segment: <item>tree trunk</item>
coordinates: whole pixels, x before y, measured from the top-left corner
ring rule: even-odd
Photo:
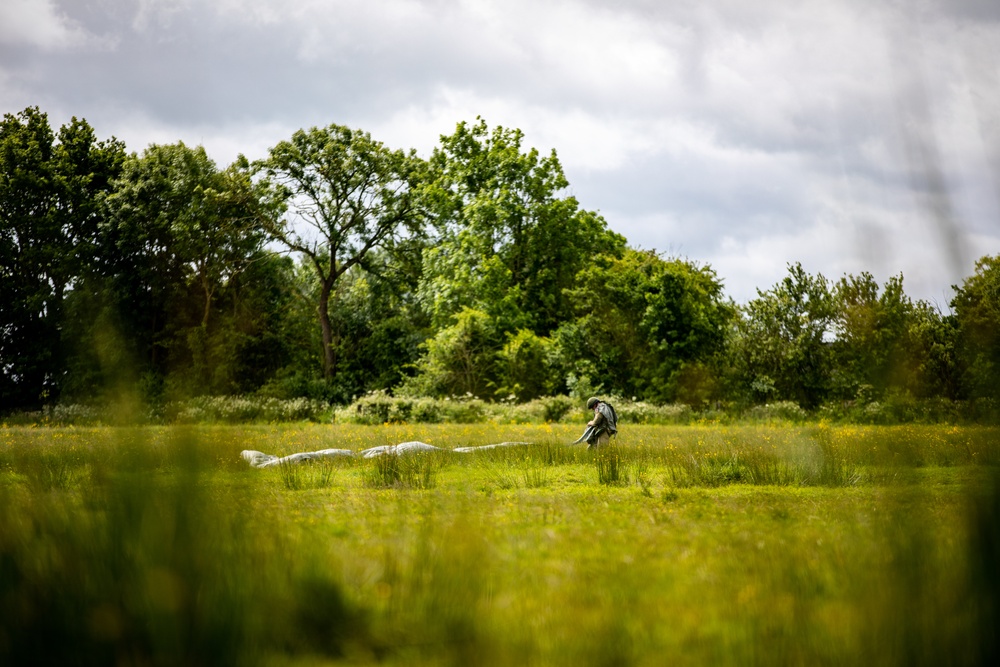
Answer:
[[[200,275],[204,298],[203,307],[203,315],[201,324],[203,328],[207,330],[211,309],[211,305],[213,293],[214,290],[211,289],[208,277],[203,270]]]
[[[324,378],[329,381],[333,379],[335,372],[332,325],[329,313],[329,302],[332,286],[324,281],[321,288],[318,310],[322,335],[323,348]]]

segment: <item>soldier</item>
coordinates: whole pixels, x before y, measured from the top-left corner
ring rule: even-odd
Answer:
[[[594,410],[594,418],[587,423],[587,428],[583,435],[574,444],[586,441],[590,450],[607,445],[611,437],[617,433],[617,415],[614,409],[609,403],[602,401],[595,397],[590,397],[587,402],[587,408]]]

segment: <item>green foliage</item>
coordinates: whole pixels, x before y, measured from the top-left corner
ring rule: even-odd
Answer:
[[[90,488],[90,501],[98,511],[70,520],[58,509],[68,504],[62,500],[25,497],[4,488],[6,511],[0,531],[0,553],[5,566],[0,574],[1,655],[8,664],[51,663],[106,664],[123,655],[144,663],[241,664],[242,658],[253,653],[254,635],[244,609],[250,597],[263,591],[227,576],[228,563],[241,560],[244,542],[235,537],[243,522],[215,511],[191,480],[174,487],[158,488],[152,478],[133,479],[122,477]],[[37,559],[39,553],[49,553],[49,558]],[[15,516],[28,521],[11,521]]]
[[[832,358],[828,338],[836,312],[828,283],[822,275],[809,276],[798,263],[789,266],[789,275],[767,292],[758,290],[758,297],[750,301],[743,310],[743,317],[738,320],[731,353],[740,388],[752,402],[791,400],[808,409],[816,408],[829,393]]]
[[[417,374],[405,382],[401,390],[404,394],[433,396],[466,395],[483,398],[493,394],[491,387],[495,372],[497,340],[498,336],[494,322],[487,313],[465,308],[455,316],[453,325],[438,330],[437,334],[423,343],[424,354],[416,365]]]
[[[200,405],[174,410],[190,397],[229,395],[311,400],[342,405],[374,391],[403,396],[357,418],[391,421],[555,421],[573,410],[553,394],[631,396],[622,419],[678,423],[697,419],[770,419],[775,405],[800,406],[809,416],[872,423],[948,420],[996,420],[1000,354],[997,257],[984,257],[956,292],[951,316],[905,295],[902,274],[880,286],[867,271],[830,282],[791,264],[786,278],[739,309],[726,296],[712,267],[629,248],[598,214],[583,209],[571,195],[558,156],[526,148],[521,130],[463,122],[423,161],[412,152],[391,150],[362,131],[335,125],[296,132],[252,167],[242,156],[226,169],[218,169],[202,147],[157,144],[130,156],[116,139],[100,142],[85,121],[74,119],[55,133],[38,108],[29,108],[0,122],[0,401],[3,411],[48,417],[59,404],[115,405],[98,419],[117,423],[187,419],[231,419]],[[275,240],[297,257],[278,256],[264,247]],[[430,399],[458,396],[449,407]],[[51,419],[95,420],[82,414]]]
[[[330,410],[329,403],[303,398],[283,400],[273,398],[244,396],[201,396],[166,405],[165,414],[168,420],[177,423],[260,423],[302,421],[323,421],[329,414]]]
[[[609,231],[604,220],[595,213],[581,210],[575,198],[559,195],[569,186],[555,152],[542,157],[536,149],[522,150],[523,132],[497,126],[491,130],[483,119],[473,125],[461,122],[452,135],[442,137],[430,160],[431,180],[423,192],[440,237],[425,253],[420,293],[436,327],[443,328],[466,307],[489,313],[503,333],[526,329],[545,336],[572,314],[564,290],[572,286],[577,273],[598,255],[620,255],[625,239]]]
[[[68,327],[65,299],[93,269],[101,214],[100,199],[107,194],[124,158],[124,146],[116,140],[98,141],[92,128],[85,121],[74,118],[54,136],[46,115],[36,108],[28,108],[16,115],[5,114],[0,125],[0,360],[0,404],[8,408],[33,408],[58,399],[67,365],[67,348],[73,344],[63,333]]]
[[[858,276],[845,276],[835,285],[833,295],[835,310],[834,330],[836,335],[834,350],[837,371],[843,376],[841,394],[848,398],[856,397],[859,386],[869,386],[876,396],[881,396],[889,386],[899,383],[907,362],[904,356],[909,347],[905,338],[907,331],[907,321],[913,306],[903,291],[901,275],[889,279],[881,294],[873,277],[866,272]]]
[[[936,308],[922,301],[916,303],[908,325],[908,339],[910,347],[910,371],[912,379],[911,393],[920,398],[932,400],[953,400],[961,397],[960,359],[957,350],[958,333],[956,317],[952,315],[942,315]]]
[[[863,273],[859,276],[844,276],[834,287],[832,295],[835,315],[832,328],[835,338],[832,344],[831,394],[845,400],[855,400],[863,404],[875,400],[881,400],[888,394],[908,393],[916,396],[955,395],[952,346],[954,335],[951,328],[936,310],[925,302],[912,302],[903,292],[903,279],[901,275],[889,278],[880,294],[878,285],[870,274]]]
[[[567,396],[554,396],[542,397],[523,403],[505,401],[490,403],[470,396],[435,399],[424,397],[392,396],[382,391],[374,391],[358,399],[345,408],[336,410],[334,420],[339,423],[370,424],[403,423],[473,423],[492,422],[506,424],[533,424],[563,422],[583,425],[593,415],[585,409],[583,402]],[[689,405],[677,404],[659,406],[644,402],[615,399],[614,404],[619,416],[619,424],[685,424],[693,421],[696,415]]]
[[[409,423],[478,423],[488,418],[488,403],[470,396],[461,397],[456,399],[435,399],[423,397],[393,397],[383,391],[375,390],[358,399],[344,409],[336,411],[335,418],[336,422],[366,424]]]
[[[594,455],[594,461],[597,473],[598,482],[603,485],[621,485],[629,483],[625,468],[622,453],[617,444],[613,443],[597,449]]]
[[[435,461],[432,455],[423,453],[411,454],[384,453],[367,459],[368,465],[365,475],[365,483],[369,486],[375,488],[387,488],[430,489],[434,487],[435,481]]]
[[[557,377],[552,364],[554,355],[553,344],[550,339],[540,337],[530,330],[522,329],[513,334],[508,334],[507,341],[498,354],[498,380],[500,384],[495,393],[499,396],[511,398],[521,402],[552,394],[557,389]]]
[[[311,460],[304,462],[281,462],[278,467],[283,487],[290,491],[296,491],[304,489],[326,489],[332,485],[336,469],[334,459],[326,457],[315,460]]]
[[[227,395],[223,396],[202,396],[166,403],[160,410],[141,413],[125,411],[113,404],[61,404],[33,412],[13,413],[7,417],[6,423],[55,426],[131,425],[149,423],[206,424],[269,423],[305,421],[320,422],[329,421],[332,410],[329,402],[305,398],[281,399],[264,396]]]
[[[247,514],[248,490],[244,484],[235,489],[206,483],[204,461],[193,455],[194,442],[181,439],[169,446],[159,463],[142,454],[152,443],[126,440],[108,446],[88,447],[83,466],[88,472],[56,492],[9,483],[12,475],[32,470],[23,453],[6,459],[13,468],[0,471],[0,494],[7,509],[0,518],[0,651],[3,664],[105,664],[123,661],[145,664],[239,665],[260,663],[262,652],[302,652],[336,657],[367,634],[366,622],[344,598],[341,585],[326,576],[316,577],[311,555],[288,561],[282,540],[256,517]],[[260,570],[261,563],[286,561],[281,568]]]
[[[806,420],[808,414],[799,405],[791,401],[779,401],[777,402],[753,406],[746,412],[746,417],[753,421],[759,421],[768,423],[775,422],[785,422],[800,423]]]
[[[331,301],[332,320],[336,330],[334,338],[338,372],[335,382],[331,383],[332,395],[339,402],[346,402],[349,397],[375,390],[387,390],[398,385],[411,374],[420,354],[420,345],[426,337],[427,318],[413,302],[412,293],[419,275],[419,266],[400,271],[398,256],[387,253],[372,253],[365,269],[355,267],[343,276]],[[419,254],[407,251],[408,257],[419,257]]]
[[[181,396],[238,391],[254,383],[254,362],[271,354],[278,363],[284,354],[274,332],[282,302],[287,264],[264,253],[262,223],[277,214],[278,205],[263,187],[252,182],[244,160],[221,172],[202,147],[193,148],[182,144],[149,146],[142,155],[129,157],[106,202],[107,222],[102,228],[99,258],[100,272],[85,289],[73,294],[81,310],[96,311],[97,316],[75,333],[80,341],[76,384],[79,394],[136,382],[136,378],[150,373],[166,380],[165,393]],[[120,351],[113,356],[102,353],[111,337]],[[274,373],[273,363],[265,367]]]
[[[389,149],[365,132],[337,125],[297,131],[290,140],[280,142],[270,150],[269,157],[257,163],[257,169],[290,206],[293,215],[267,225],[270,236],[301,256],[316,276],[319,286],[316,304],[322,338],[323,377],[331,381],[337,374],[337,331],[330,309],[331,296],[341,277],[353,267],[363,265],[373,250],[392,247],[422,230],[422,218],[415,191],[424,166],[414,153]]]
[[[715,392],[711,371],[707,372],[723,349],[724,335],[734,315],[734,307],[723,299],[722,286],[711,269],[680,259],[663,259],[654,253],[627,250],[622,258],[593,263],[579,274],[574,290],[569,291],[578,318],[564,324],[555,335],[567,369],[588,368],[588,378],[600,377],[602,384],[622,393],[657,402],[682,401],[697,405],[704,404]]]
[[[958,332],[957,355],[961,368],[961,383],[966,395],[977,398],[995,398],[1000,395],[1000,256],[986,256],[977,261],[974,274],[963,281],[962,285],[956,288],[956,294],[951,304],[954,311]]]

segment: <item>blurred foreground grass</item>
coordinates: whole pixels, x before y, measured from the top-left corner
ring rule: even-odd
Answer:
[[[683,664],[993,664],[997,654],[1000,518],[998,429],[956,427],[628,427],[604,453],[562,446],[582,429],[571,426],[311,426],[181,427],[0,430],[0,664],[203,665],[230,664],[548,665]],[[444,453],[391,460],[342,459],[284,468],[252,470],[238,457],[242,448],[281,454],[334,447],[356,449],[417,439],[445,448],[524,440],[533,445],[464,455]]]

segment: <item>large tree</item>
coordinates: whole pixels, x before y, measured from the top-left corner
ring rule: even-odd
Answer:
[[[122,336],[135,345],[134,354],[142,368],[164,376],[183,367],[198,367],[190,382],[204,391],[213,389],[209,379],[217,363],[208,352],[209,339],[215,332],[211,321],[220,293],[236,285],[237,277],[261,257],[267,223],[278,215],[278,205],[269,198],[265,185],[253,183],[247,162],[241,160],[221,171],[202,148],[178,144],[149,146],[141,155],[131,155],[106,202],[107,220],[103,225],[99,267],[105,304],[112,309]]]
[[[330,305],[337,283],[352,267],[362,266],[375,250],[392,247],[398,242],[420,232],[422,227],[417,191],[423,164],[412,151],[391,150],[365,132],[338,125],[297,131],[290,140],[280,142],[270,150],[269,157],[258,163],[258,168],[287,200],[289,214],[270,227],[270,234],[292,251],[300,254],[314,270],[319,284],[316,306],[322,336],[324,377],[331,381],[337,373],[337,341]]]
[[[788,267],[788,275],[768,291],[758,290],[758,296],[745,305],[731,348],[736,373],[742,391],[753,400],[764,401],[777,399],[794,401],[809,409],[817,407],[828,395],[832,368],[831,339],[835,310],[828,281],[821,275],[811,276],[797,263]]]
[[[963,281],[962,285],[955,287],[956,293],[951,303],[955,316],[958,329],[958,358],[961,365],[963,393],[972,398],[986,398],[996,400],[1000,397],[1000,255],[982,257],[976,262],[974,274]]]
[[[889,278],[880,294],[879,286],[871,274],[864,272],[857,276],[844,276],[834,285],[833,296],[834,316],[833,327],[836,338],[833,345],[835,360],[835,388],[846,398],[854,398],[860,389],[866,388],[873,392],[873,397],[881,397],[890,386],[899,386],[903,381],[907,353],[906,336],[913,305],[903,290],[902,275]]]
[[[98,141],[92,128],[84,121],[74,118],[55,135],[50,128],[47,116],[36,108],[27,108],[16,115],[6,114],[0,124],[0,403],[7,407],[29,407],[57,399],[65,372],[64,307],[65,295],[82,281],[94,256],[101,197],[108,192],[124,158],[124,146],[116,140]]]
[[[439,236],[426,252],[421,295],[438,329],[451,325],[454,317],[468,307],[495,317],[499,329],[508,333],[525,328],[546,336],[573,313],[565,290],[573,286],[577,273],[598,255],[620,255],[625,245],[624,238],[610,231],[599,214],[581,209],[576,199],[564,193],[569,185],[555,152],[545,155],[522,147],[524,137],[520,129],[491,128],[480,118],[476,124],[459,123],[453,134],[442,137],[430,160],[433,181],[426,190]]]
[[[845,399],[882,399],[889,391],[904,392],[917,396],[954,395],[950,328],[935,309],[925,302],[913,302],[904,292],[902,275],[890,277],[881,290],[871,274],[864,272],[859,275],[846,275],[837,282],[832,292],[834,312],[833,329],[835,338],[832,344],[833,362],[832,391]]]
[[[715,361],[722,351],[727,332],[735,313],[734,306],[724,298],[721,282],[711,268],[678,258],[663,258],[653,252],[628,249],[623,257],[593,264],[579,274],[576,288],[567,293],[574,303],[577,317],[563,324],[556,336],[569,372],[588,374],[589,381],[601,383],[606,390],[656,401],[681,401],[698,404],[714,396]]]

